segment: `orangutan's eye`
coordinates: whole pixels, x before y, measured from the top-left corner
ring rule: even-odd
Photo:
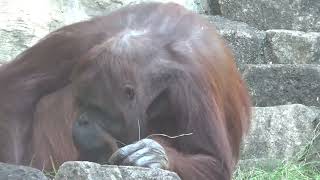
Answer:
[[[135,91],[133,87],[129,85],[126,85],[124,89],[124,92],[126,96],[129,100],[133,100],[135,95]]]

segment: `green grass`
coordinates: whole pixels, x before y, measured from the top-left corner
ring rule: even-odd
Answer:
[[[299,163],[294,163],[288,162],[283,164],[272,170],[269,171],[258,168],[254,168],[247,170],[243,170],[240,168],[237,169],[234,176],[234,180],[288,180],[320,180],[320,170],[312,167],[315,167],[309,164]],[[314,162],[313,165],[317,164],[319,168],[320,162]]]
[[[318,148],[316,148],[317,152],[312,152],[312,150],[316,140],[319,140],[320,136],[320,123],[318,123],[314,131],[314,135],[312,139],[308,142],[301,152],[296,155],[291,161],[284,161],[272,169],[268,168],[245,168],[241,168],[241,166],[235,171],[233,179],[236,180],[320,180],[320,161],[316,161],[315,162],[315,158],[318,160],[320,159],[320,153]]]

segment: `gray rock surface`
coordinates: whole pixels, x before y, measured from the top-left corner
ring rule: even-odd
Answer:
[[[55,24],[60,18],[58,9],[57,2],[52,1],[38,1],[34,0],[26,1],[21,1],[1,0],[0,5],[0,60],[2,63],[6,61],[10,60],[15,56],[28,47],[32,45],[49,32],[50,28],[54,28]],[[33,5],[37,3],[37,6]]]
[[[2,163],[0,161],[0,180],[47,180],[47,177],[40,171],[36,169],[28,167],[23,166],[19,166]]]
[[[233,20],[237,20],[245,22],[249,24],[262,30],[275,29],[287,29],[291,30],[312,31],[320,31],[320,0],[219,0],[221,8],[222,15],[229,18]]]
[[[158,169],[152,169],[137,167],[124,166],[120,166],[100,165],[95,163],[89,162],[84,162],[75,161],[71,162],[66,162],[62,165],[60,167],[54,180],[181,180],[175,173]]]
[[[314,32],[305,33],[300,31],[282,30],[267,30],[267,39],[265,52],[266,62],[285,64],[320,64],[320,33]]]
[[[263,63],[263,59],[260,57],[263,52],[266,35],[266,33],[255,28],[251,27],[245,23],[233,21],[227,19],[220,16],[207,16],[208,20],[215,25],[220,34],[226,39],[233,51],[237,62],[238,66],[246,64],[254,64]]]
[[[310,108],[306,106],[297,104],[292,105],[287,105],[271,107],[259,107],[253,108],[253,116],[251,128],[247,137],[244,142],[241,159],[245,160],[260,159],[262,158],[270,160],[265,162],[272,162],[271,159],[276,159],[281,160],[298,158],[305,149],[304,149],[310,142],[314,141],[316,146],[312,148],[319,152],[320,146],[320,137],[316,135],[319,133],[320,112],[320,108]],[[320,159],[318,155],[318,160]],[[318,138],[313,139],[314,137]]]
[[[243,76],[246,81],[251,95],[253,99],[253,106],[272,106],[288,104],[303,104],[309,106],[320,106],[320,65],[292,65],[275,64],[271,65],[246,65],[243,72]]]

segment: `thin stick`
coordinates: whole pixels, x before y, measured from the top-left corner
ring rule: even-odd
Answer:
[[[33,162],[35,158],[35,153],[34,153],[30,161],[29,166],[31,167],[33,164]]]
[[[54,162],[52,156],[51,155],[49,156],[51,163],[51,165],[55,174],[57,173],[57,170],[56,170]]]
[[[46,160],[44,160],[42,166],[42,170],[40,171],[44,172],[45,170],[45,166]]]
[[[151,137],[152,136],[162,136],[172,139],[179,138],[180,137],[192,135],[194,133],[185,133],[187,134],[182,134],[175,136],[171,136],[164,134],[152,134],[146,137],[147,138]]]
[[[139,140],[141,140],[141,136],[140,127],[140,120],[138,118],[138,131],[139,135],[138,136]]]

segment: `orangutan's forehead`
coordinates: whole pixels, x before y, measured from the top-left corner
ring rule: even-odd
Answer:
[[[157,43],[156,41],[152,39],[151,34],[145,29],[124,29],[124,30],[115,35],[108,39],[106,43],[110,53],[115,56],[117,57],[121,57],[124,59],[135,58],[135,56],[145,56],[147,52],[150,52]]]

